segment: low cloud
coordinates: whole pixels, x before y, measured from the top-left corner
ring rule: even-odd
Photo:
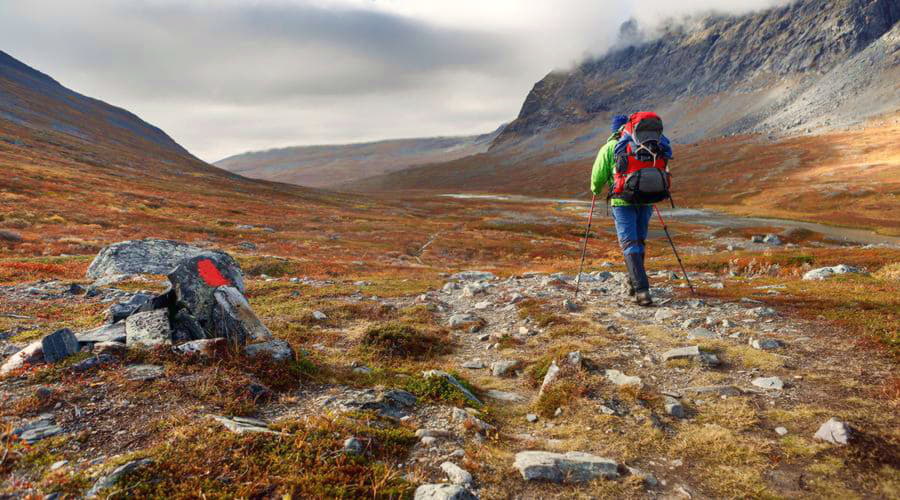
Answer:
[[[394,137],[485,132],[514,117],[529,88],[546,73],[603,51],[614,43],[619,24],[633,16],[644,26],[652,26],[655,16],[645,20],[647,12],[687,13],[733,3],[722,0],[679,2],[677,10],[657,0],[640,0],[631,3],[579,0],[532,2],[516,0],[429,2],[425,0],[346,0],[342,1],[264,0],[249,2],[233,0],[82,0],[10,0],[0,4],[0,46],[15,57],[47,73],[74,90],[126,108],[163,129],[199,157],[211,161],[246,150],[289,145],[359,141]],[[763,6],[772,2],[754,0],[749,5]]]

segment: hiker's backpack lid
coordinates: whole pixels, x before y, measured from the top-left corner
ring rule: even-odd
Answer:
[[[651,112],[638,112],[631,115],[628,122],[625,127],[625,131],[631,136],[635,143],[641,145],[647,142],[654,141],[659,142],[662,136],[663,130],[663,126],[661,118],[655,113]]]

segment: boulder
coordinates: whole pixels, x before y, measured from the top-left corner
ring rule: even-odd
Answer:
[[[97,498],[99,493],[105,489],[111,488],[116,485],[121,478],[127,474],[140,468],[153,464],[153,461],[149,459],[139,459],[130,461],[116,468],[108,474],[99,478],[85,495],[85,499]]]
[[[44,361],[48,363],[55,363],[63,359],[79,352],[79,344],[73,332],[67,328],[64,328],[46,336],[41,339]]]
[[[451,483],[459,485],[469,485],[473,483],[474,479],[471,474],[454,463],[448,461],[442,463],[440,467],[447,476]]]
[[[116,323],[126,318],[142,309],[146,305],[152,301],[153,296],[148,294],[138,293],[133,296],[126,302],[118,303],[113,305],[109,308],[107,313],[110,323]]]
[[[27,365],[39,364],[44,362],[42,346],[42,340],[37,340],[9,357],[0,368],[0,375],[5,375],[13,371],[21,368]]]
[[[153,348],[162,345],[168,345],[172,344],[170,327],[168,315],[168,310],[164,309],[138,313],[128,317],[125,322],[126,338],[126,345],[130,348],[134,347]]]
[[[141,274],[152,274],[165,275],[170,273],[181,261],[195,257],[201,254],[215,254],[217,259],[231,267],[239,269],[237,262],[224,252],[209,251],[180,242],[168,240],[154,239],[146,239],[119,242],[106,247],[99,252],[87,270],[87,277],[91,279],[120,275]],[[235,284],[243,291],[243,280]]]
[[[842,445],[847,445],[851,434],[851,430],[847,424],[832,417],[832,418],[822,424],[813,437],[816,439],[823,440],[833,444]]]
[[[517,360],[500,360],[492,363],[491,367],[492,375],[498,377],[515,376],[515,370],[522,364]]]
[[[172,336],[174,342],[181,342],[206,339],[211,335],[204,330],[195,317],[184,309],[179,309],[175,314],[171,322]]]
[[[295,353],[288,342],[280,339],[277,339],[266,342],[252,344],[245,346],[243,350],[244,354],[249,357],[253,357],[266,356],[277,362],[281,362],[295,359]]]
[[[122,342],[126,342],[126,329],[124,321],[114,324],[102,326],[86,332],[75,334],[76,339],[82,343]]]
[[[581,483],[590,481],[601,477],[607,479],[615,479],[619,477],[618,464],[610,459],[580,452],[569,452],[564,454],[542,451],[524,451],[516,454],[514,463],[514,467],[519,471],[525,480],[540,480],[558,483]]]
[[[418,487],[415,492],[414,496],[414,500],[479,500],[476,496],[460,485],[442,483],[440,484],[425,484]]]
[[[811,270],[807,272],[803,275],[803,280],[823,280],[839,274],[843,274],[854,273],[858,274],[862,273],[862,270],[858,268],[842,264],[830,267],[824,267]]]
[[[215,252],[204,252],[178,264],[176,268],[168,274],[168,278],[173,288],[177,305],[188,310],[204,330],[211,331],[213,322],[213,315],[217,305],[215,293],[219,287],[232,287],[242,294],[244,290],[242,273],[240,269],[229,255]]]
[[[214,337],[222,337],[228,339],[233,346],[240,346],[273,340],[273,336],[269,330],[258,318],[241,292],[232,286],[220,286],[215,290],[213,295],[216,302],[212,314],[211,332]]]

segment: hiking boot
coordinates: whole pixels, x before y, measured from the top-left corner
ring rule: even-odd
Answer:
[[[645,291],[649,289],[649,281],[644,268],[644,253],[631,253],[625,255],[625,260],[631,285],[636,292]]]
[[[642,291],[636,292],[635,297],[635,302],[640,306],[647,307],[653,305],[652,297],[647,289]]]

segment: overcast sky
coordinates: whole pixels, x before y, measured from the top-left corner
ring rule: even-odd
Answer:
[[[552,69],[565,69],[589,55],[600,54],[613,43],[619,24],[633,16],[646,25],[659,22],[663,16],[688,14],[710,9],[731,12],[765,7],[785,0],[237,0],[0,0],[0,48],[76,91],[128,109],[161,128],[198,157],[211,162],[244,151],[293,145],[356,142],[388,138],[481,133],[514,118],[530,87]]]

